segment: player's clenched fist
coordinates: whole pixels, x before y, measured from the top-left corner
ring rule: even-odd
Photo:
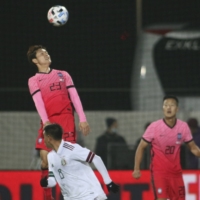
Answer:
[[[140,170],[134,170],[132,174],[132,175],[135,179],[139,179],[141,176]]]

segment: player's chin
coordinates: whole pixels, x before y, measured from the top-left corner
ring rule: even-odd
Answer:
[[[171,119],[175,117],[175,115],[170,113],[171,114],[168,113],[164,116],[168,119]]]

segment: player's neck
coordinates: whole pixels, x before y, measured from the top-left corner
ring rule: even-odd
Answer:
[[[57,152],[61,143],[61,141],[55,141],[53,145],[53,149]]]
[[[171,127],[173,127],[176,123],[176,115],[175,117],[169,118],[165,117],[164,120],[167,125]]]
[[[49,73],[50,69],[49,65],[47,66],[38,66],[38,71],[44,73]]]

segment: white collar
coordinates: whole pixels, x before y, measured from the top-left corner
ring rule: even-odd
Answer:
[[[57,151],[57,155],[58,153],[60,155],[62,152],[64,141],[65,140],[61,140],[60,146],[59,147]]]

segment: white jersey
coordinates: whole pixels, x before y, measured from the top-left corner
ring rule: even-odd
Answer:
[[[103,200],[107,198],[99,182],[92,169],[88,163],[91,163],[93,158],[96,155],[88,149],[84,148],[77,144],[73,144],[69,142],[66,142],[62,140],[62,141],[57,152],[53,150],[48,154],[49,176],[50,177],[54,176],[61,189],[64,199],[69,200]]]

